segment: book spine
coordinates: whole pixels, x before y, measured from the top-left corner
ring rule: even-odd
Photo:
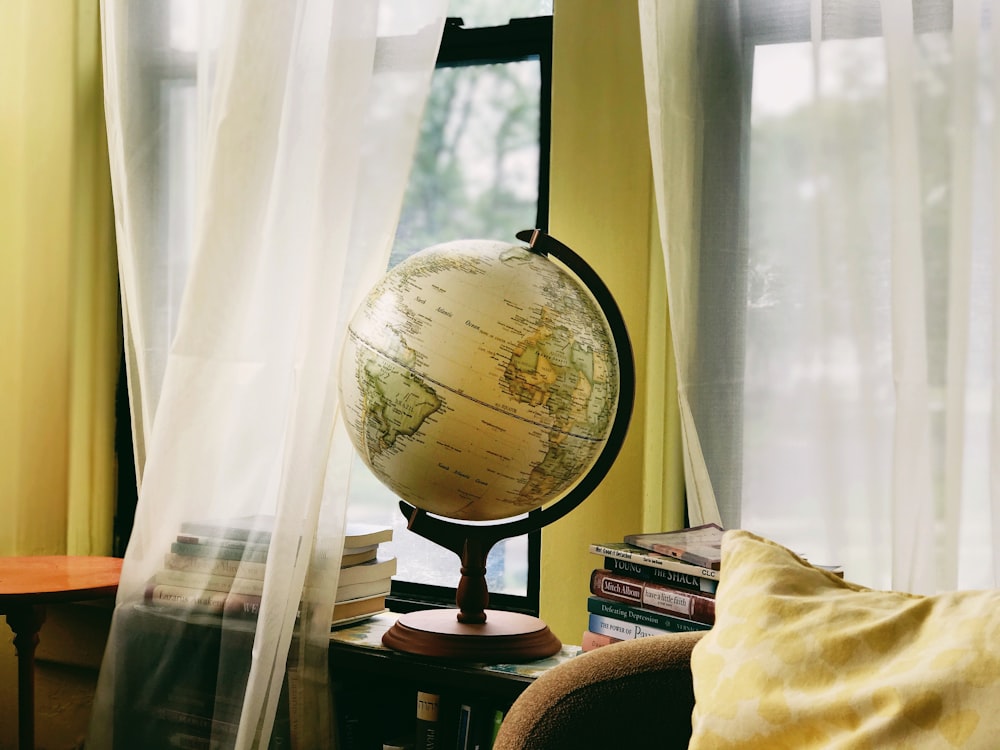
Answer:
[[[654,628],[668,632],[683,632],[707,630],[712,626],[708,624],[644,609],[631,605],[608,600],[595,596],[588,597],[587,609],[590,613],[631,623]]]
[[[213,750],[209,736],[205,736],[195,735],[183,732],[173,732],[167,738],[168,746],[180,750]]]
[[[267,556],[267,547],[255,547],[241,548],[180,542],[175,541],[171,545],[171,552],[179,554],[239,561],[242,560],[259,563],[265,563]]]
[[[456,750],[473,750],[472,745],[471,733],[472,729],[472,706],[468,704],[462,704],[459,709],[459,718],[456,745],[455,743]]]
[[[590,552],[604,556],[626,560],[650,566],[696,576],[714,581],[718,581],[721,572],[708,568],[691,565],[667,556],[650,553],[635,549],[623,549],[604,544],[596,543],[590,545]]]
[[[209,537],[230,540],[239,543],[261,544],[266,545],[270,543],[271,532],[263,529],[252,529],[235,526],[229,526],[217,524],[196,522],[183,522],[180,527],[181,535],[201,537]]]
[[[243,562],[235,560],[180,554],[171,552],[165,556],[164,565],[167,569],[212,575],[248,578],[258,580],[263,580],[266,568],[263,563]]]
[[[391,588],[391,579],[386,579],[383,581],[375,581],[339,586],[336,593],[336,603],[372,596],[389,595]]]
[[[488,748],[493,748],[499,731],[505,716],[504,710],[500,709],[496,709],[493,715],[492,727],[488,743]]]
[[[581,648],[583,652],[591,651],[601,647],[615,643],[621,642],[621,640],[605,634],[596,633],[589,630],[585,630],[582,635]]]
[[[263,581],[239,577],[193,573],[195,572],[166,569],[157,572],[154,577],[154,582],[158,584],[182,586],[190,588],[257,596],[261,596],[263,592]]]
[[[147,603],[209,614],[222,614],[246,616],[256,616],[259,612],[261,597],[213,591],[206,591],[179,586],[155,584],[147,586],[144,598]]]
[[[669,631],[616,619],[609,617],[595,614],[591,614],[588,623],[588,629],[594,633],[607,635],[618,640],[633,640],[638,638],[669,634]]]
[[[442,745],[439,741],[439,720],[440,696],[434,693],[418,691],[417,696],[415,750],[438,750]]]
[[[341,568],[346,570],[358,566],[375,559],[378,551],[377,548],[360,552],[350,553],[345,552],[342,556],[341,561]]]
[[[223,537],[216,537],[194,534],[187,534],[181,533],[176,536],[175,541],[187,544],[196,544],[204,546],[243,550],[248,549],[256,551],[265,550],[269,547],[267,542],[253,542]]]
[[[653,583],[616,575],[605,569],[596,569],[591,576],[591,591],[594,595],[615,601],[630,604],[643,608],[709,624],[715,623],[715,602],[714,598]]]
[[[646,565],[615,557],[604,557],[604,568],[613,573],[641,580],[659,583],[674,588],[698,592],[708,595],[714,595],[717,588],[717,582],[698,576],[681,573],[671,570]]]
[[[338,586],[364,583],[389,578],[397,572],[397,561],[395,557],[391,557],[364,563],[341,569],[338,581]]]

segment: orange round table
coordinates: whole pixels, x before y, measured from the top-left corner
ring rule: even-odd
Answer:
[[[117,590],[123,561],[119,558],[87,556],[31,556],[27,557],[0,557],[0,615],[4,615],[13,633],[18,662],[18,750],[32,750],[34,745],[34,653],[39,640],[39,632],[45,619],[45,605],[93,599],[114,595]]]

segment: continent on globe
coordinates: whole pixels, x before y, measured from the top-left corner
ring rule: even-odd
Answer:
[[[417,432],[426,417],[442,406],[434,391],[405,369],[386,359],[373,356],[369,354],[361,364],[359,376],[361,380],[360,386],[365,402],[363,409],[366,418],[364,426],[364,441],[368,451],[375,455],[393,447],[398,436],[411,436]]]
[[[350,323],[341,361],[341,408],[354,445],[378,479],[406,501],[433,514],[468,520],[492,520],[513,517],[561,498],[588,471],[606,443],[619,394],[619,364],[608,322],[589,291],[558,263],[523,246],[487,240],[460,240],[423,249],[390,271],[370,292]]]

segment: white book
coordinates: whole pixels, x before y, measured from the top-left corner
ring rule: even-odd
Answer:
[[[397,571],[397,561],[395,557],[382,557],[375,560],[341,569],[339,580],[339,586],[363,583],[381,579],[391,578]]]
[[[265,563],[229,559],[206,556],[192,556],[172,552],[165,555],[164,562],[164,569],[183,571],[205,575],[225,576],[232,577],[238,575],[243,578],[250,579],[263,580],[266,567]]]
[[[156,573],[152,582],[156,584],[179,586],[208,591],[227,592],[259,596],[263,594],[263,580],[221,575],[214,575],[182,570],[164,569]]]
[[[624,621],[596,614],[590,614],[588,629],[592,632],[609,636],[621,640],[629,640],[657,635],[667,634],[671,631],[651,627],[646,625]]]

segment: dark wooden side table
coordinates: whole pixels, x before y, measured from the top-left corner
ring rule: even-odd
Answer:
[[[580,646],[566,644],[553,656],[532,662],[493,664],[477,663],[455,659],[428,657],[400,651],[386,646],[381,637],[397,622],[397,613],[383,613],[355,625],[330,631],[329,659],[334,695],[334,709],[342,743],[348,733],[360,739],[360,746],[378,747],[390,736],[412,739],[418,691],[435,693],[440,699],[441,733],[437,738],[439,747],[457,746],[459,718],[462,705],[467,705],[480,720],[470,719],[482,730],[482,716],[487,716],[490,727],[498,711],[502,715],[539,674],[580,655]]]
[[[45,607],[49,604],[88,600],[114,595],[117,591],[122,565],[121,558],[89,556],[31,556],[27,557],[0,557],[0,615],[5,615],[8,624],[14,634],[14,643],[18,660],[18,750],[34,750],[34,653],[39,640],[39,632],[45,619]]]

